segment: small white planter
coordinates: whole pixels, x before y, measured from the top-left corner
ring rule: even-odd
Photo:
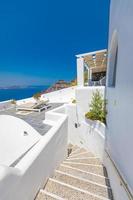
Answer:
[[[92,127],[90,128],[96,129],[103,135],[105,135],[105,131],[106,125],[100,121],[99,120],[95,120],[87,119],[85,116],[85,122],[90,126]]]
[[[92,120],[85,117],[85,119],[86,123],[90,125],[90,126],[94,126],[96,124],[96,120]]]

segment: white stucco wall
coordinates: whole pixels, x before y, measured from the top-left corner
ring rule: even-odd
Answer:
[[[72,102],[73,99],[75,99],[75,91],[77,87],[75,86],[67,88],[52,92],[48,93],[42,95],[41,98],[43,100],[48,99],[50,103],[67,103]],[[17,105],[19,105],[29,102],[36,102],[34,98],[33,97],[29,98],[20,100],[17,101]]]
[[[45,99],[45,97],[49,99],[51,103],[52,102],[65,102],[67,103],[72,101],[72,99],[75,99],[75,92],[76,86],[72,87],[67,88],[52,92],[42,95],[44,96]]]
[[[41,135],[32,127],[29,124],[22,120],[18,118],[12,116],[6,115],[0,115],[0,164],[7,165],[5,166],[9,166],[13,163],[23,154],[41,139]],[[27,135],[24,134],[25,130],[27,134]]]
[[[10,167],[5,165],[0,164],[0,200],[33,200],[40,188],[43,188],[48,178],[53,175],[54,171],[60,164],[65,158],[67,154],[67,136],[68,130],[67,132],[68,123],[66,114],[60,114],[60,108],[54,110],[47,112],[45,123],[48,121],[51,123],[52,127],[45,135],[41,137],[39,141],[35,145],[35,146],[22,157],[14,167]],[[23,132],[23,128],[27,128],[23,122],[15,118],[15,122],[11,116],[6,116],[6,120],[3,115],[4,119],[3,124],[11,124],[7,122],[12,121],[12,125],[11,134],[13,133],[13,130],[15,130],[15,134],[19,134],[15,139],[16,135],[10,139],[15,140],[12,142],[19,142],[20,146],[23,141],[17,141],[19,136],[22,140],[21,135]],[[36,135],[35,130],[32,130],[33,135],[31,135],[31,141],[33,136],[34,140]],[[16,132],[16,125],[19,126]],[[20,153],[21,146],[18,148]],[[17,124],[18,120],[20,123],[20,125]],[[22,122],[24,126],[21,127]],[[59,113],[58,114],[58,109],[59,109]],[[8,137],[10,130],[7,136]]]
[[[104,87],[78,87],[76,90],[76,104],[70,104],[66,105],[66,113],[68,116],[68,142],[73,144],[78,145],[87,149],[90,150],[102,160],[103,160],[104,151],[105,135],[105,125],[104,125],[100,123],[95,124],[95,123],[92,124],[86,123],[85,118],[85,113],[89,111],[89,105],[91,101],[93,92],[96,92],[94,91],[99,90],[104,97]],[[78,125],[76,129],[75,124],[75,123]]]
[[[109,59],[110,57],[110,51],[112,36],[115,30],[117,32],[118,44],[118,57],[116,75],[116,83],[115,87],[107,87],[106,93],[106,97],[108,101],[108,105],[107,126],[108,127],[107,132],[107,136],[106,141],[107,139],[106,147],[112,158],[115,162],[121,174],[126,181],[129,187],[133,189],[133,158],[132,154],[133,150],[133,56],[132,52],[133,46],[133,28],[132,24],[133,18],[133,1],[131,0],[121,1],[123,0],[111,0],[110,20],[109,41]],[[122,194],[119,193],[118,199],[125,199]]]

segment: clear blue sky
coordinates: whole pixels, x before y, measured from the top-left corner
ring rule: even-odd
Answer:
[[[31,0],[25,0],[21,1],[17,0],[5,0],[0,2],[0,86],[7,85],[17,85],[32,84],[36,85],[45,84],[49,84],[58,79],[62,79],[69,80],[75,78],[76,74],[76,62],[75,55],[81,53],[107,48],[108,32],[109,1],[110,0]]]

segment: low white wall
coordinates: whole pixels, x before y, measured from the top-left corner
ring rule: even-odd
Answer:
[[[54,171],[64,159],[67,153],[67,129],[68,125],[67,116],[64,114],[57,113],[59,109],[56,109],[56,113],[53,111],[49,111],[46,116],[46,121],[49,116],[49,120],[53,121],[52,112],[55,117],[56,114],[56,120],[54,116],[54,121],[53,126],[40,140],[18,163],[14,168],[9,167],[5,166],[0,166],[1,171],[0,176],[0,199],[3,200],[33,200],[39,189],[43,187],[47,180],[52,175]]]
[[[17,100],[17,105],[19,105],[30,102],[36,102],[34,98],[32,96],[31,98],[21,99],[22,100]]]
[[[66,107],[66,112],[68,116],[68,143],[72,143],[72,144],[80,146],[86,149],[90,150],[97,156],[102,160],[103,160],[104,151],[104,147],[105,137],[104,138],[105,131],[105,127],[102,123],[100,130],[99,127],[95,126],[92,125],[85,122],[85,119],[81,121],[78,120],[77,116],[76,105],[70,104],[69,103]],[[75,123],[77,124],[77,128],[75,127]]]
[[[75,99],[75,91],[77,87],[75,86],[67,88],[52,92],[48,93],[42,95],[41,97],[42,101],[44,99],[49,99],[50,103],[67,103],[72,102],[73,99]],[[32,97],[30,98],[28,98],[20,100],[17,101],[17,105],[19,105],[29,102],[36,102],[34,98]]]
[[[0,102],[0,111],[2,111],[10,108],[14,106],[11,102],[13,101],[11,100],[7,101],[4,101]]]
[[[75,92],[76,86],[72,87],[67,88],[52,92],[42,95],[44,96],[45,99],[45,97],[49,99],[51,103],[52,102],[67,102],[65,103],[71,102],[74,98],[75,100]]]

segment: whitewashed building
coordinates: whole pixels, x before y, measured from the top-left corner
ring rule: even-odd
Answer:
[[[133,1],[129,0],[124,1],[118,0],[111,0],[110,14],[109,35],[109,45],[108,68],[108,73],[106,93],[106,97],[108,101],[107,129],[106,138],[106,149],[114,163],[122,178],[125,183],[125,188],[128,192],[129,196],[133,196],[133,158],[132,153],[133,149],[132,119],[133,107],[133,71],[132,64],[133,66],[133,59],[132,52],[133,44],[132,40],[133,34],[133,26],[131,25],[133,18]],[[118,193],[118,199],[129,199],[124,196],[123,192],[118,190],[117,186],[116,184],[116,189]]]
[[[109,40],[108,51],[108,61],[107,58],[107,50],[103,50],[77,55],[77,86],[45,94],[41,96],[41,101],[49,100],[49,107],[47,111],[37,112],[39,106],[33,98],[19,100],[13,105],[11,100],[4,102],[0,102],[0,200],[82,200],[133,200],[133,158],[132,154],[133,148],[132,120],[133,106],[133,79],[132,72],[133,58],[132,54],[133,44],[132,40],[133,32],[132,22],[133,16],[133,0],[112,0],[110,8]],[[92,95],[96,90],[100,91],[101,95],[107,99],[107,123],[106,125],[98,121],[86,121],[85,114],[89,109],[89,105],[92,99]],[[106,87],[101,85],[103,80],[92,86],[88,86],[94,72],[106,73],[105,72],[107,62],[107,72]],[[88,71],[87,85],[84,80],[84,71],[85,67]],[[85,65],[88,60],[90,65]],[[21,106],[21,111],[16,108]],[[22,109],[23,104],[25,109]],[[35,106],[37,107],[34,111]]]

